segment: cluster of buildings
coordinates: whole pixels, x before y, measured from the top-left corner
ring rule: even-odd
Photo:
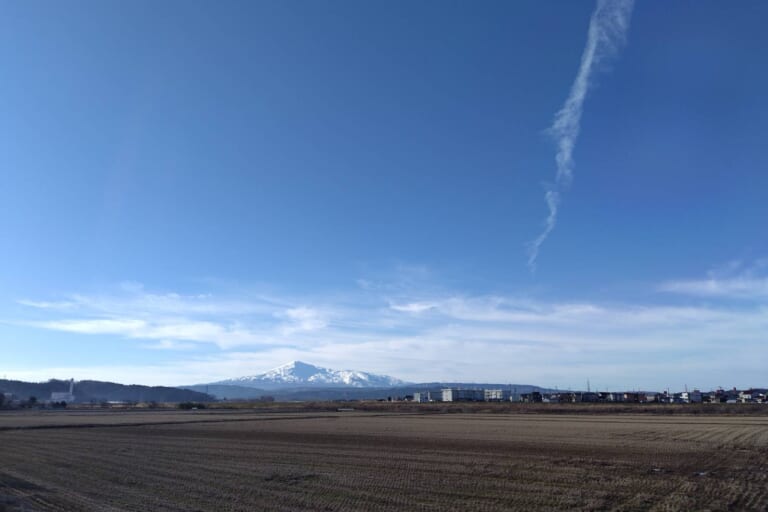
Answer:
[[[488,389],[466,388],[445,388],[439,391],[433,391],[417,392],[413,394],[413,401],[418,402],[446,402],[469,401],[485,401],[489,402],[514,401],[519,401],[522,395],[516,394],[512,390],[499,388]]]
[[[702,403],[768,403],[766,396],[768,390],[751,388],[746,390],[738,390],[734,388],[730,390],[719,389],[714,391],[704,392],[697,390],[672,393],[667,391],[661,392],[565,392],[547,393],[535,392],[521,395],[520,401],[525,402],[556,403],[576,403],[580,402],[595,403],[659,403],[668,404],[675,403],[679,404]]]
[[[569,391],[517,393],[511,389],[496,388],[488,389],[466,388],[445,388],[439,391],[431,391],[417,392],[413,394],[413,402],[448,402],[471,401],[499,402],[506,401],[530,403],[675,403],[683,404],[696,403],[768,403],[768,389],[751,388],[744,390],[733,389],[729,390],[719,389],[714,391],[704,392],[697,390],[672,393],[666,392],[593,392]]]

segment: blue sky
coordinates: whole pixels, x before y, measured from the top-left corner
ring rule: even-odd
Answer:
[[[768,313],[768,160],[763,139],[768,130],[768,69],[762,63],[768,42],[762,23],[768,13],[765,2],[637,2],[612,50],[590,70],[573,152],[571,184],[556,183],[560,134],[552,128],[582,68],[595,4],[591,2],[225,2],[139,2],[6,3],[0,23],[0,241],[0,376],[38,380],[66,376],[158,384],[185,384],[258,373],[293,359],[389,374],[408,380],[499,381],[569,387],[654,388],[766,386]],[[530,266],[530,244],[544,231],[549,211],[543,195],[556,187],[560,194],[556,223]]]

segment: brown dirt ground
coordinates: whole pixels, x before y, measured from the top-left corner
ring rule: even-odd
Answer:
[[[85,412],[0,414],[0,511],[205,511],[304,510],[351,511],[405,510],[410,511],[581,510],[768,510],[768,416],[729,416],[618,414],[417,414],[356,412],[260,413],[237,411],[148,411],[131,413]]]

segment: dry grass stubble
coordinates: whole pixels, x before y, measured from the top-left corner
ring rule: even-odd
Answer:
[[[197,416],[168,412],[158,425],[132,417],[133,425],[125,426],[127,416],[118,416],[121,426],[107,427],[109,416],[82,420],[91,428],[56,428],[0,431],[3,455],[0,470],[0,510],[132,510],[199,511],[304,510],[577,510],[768,510],[768,418],[762,417],[522,415],[476,414],[415,415],[350,413],[329,414]]]

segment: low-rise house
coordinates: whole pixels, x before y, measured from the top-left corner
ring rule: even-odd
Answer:
[[[484,389],[484,401],[508,401],[510,397],[510,391],[503,389]]]
[[[726,390],[718,390],[722,392],[720,398],[720,402],[731,403],[738,403],[739,399],[739,391],[735,387],[730,390],[724,391]]]
[[[577,397],[576,393],[572,392],[560,392],[558,397],[560,403],[574,403],[577,401]]]
[[[524,393],[520,395],[521,399],[520,400],[521,402],[530,403],[541,403],[543,400],[543,396],[541,392],[535,391],[530,393]]]
[[[659,393],[652,392],[639,393],[639,401],[642,403],[657,403],[659,400]]]

